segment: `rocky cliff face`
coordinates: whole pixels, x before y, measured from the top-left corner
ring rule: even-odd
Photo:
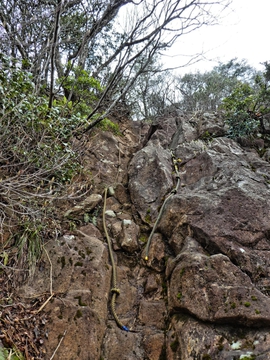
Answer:
[[[87,140],[84,146],[84,162],[93,175],[93,194],[65,214],[73,228],[58,239],[47,244],[45,253],[32,279],[19,289],[21,297],[52,291],[54,296],[43,309],[49,320],[45,325],[48,337],[45,343],[46,359],[50,359],[55,350],[55,359],[64,360],[113,360],[124,359],[167,360],[254,359],[266,360],[270,358],[270,170],[268,151],[260,141],[260,151],[254,148],[245,148],[225,136],[225,127],[221,117],[211,114],[159,119],[155,125],[129,124],[121,137],[108,133],[98,133]],[[116,312],[121,320],[131,331],[126,333],[116,325],[109,307],[112,269],[101,219],[104,187],[110,188],[106,211],[106,222],[113,244],[120,294],[117,299]],[[181,181],[180,189],[167,203],[151,243],[148,262],[144,258],[145,244],[163,202],[175,185],[175,174],[170,150],[174,151],[178,164]]]

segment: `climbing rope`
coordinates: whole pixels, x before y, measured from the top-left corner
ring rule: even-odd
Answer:
[[[152,230],[149,237],[146,245],[145,260],[148,261],[149,257],[149,250],[152,238],[156,230],[158,224],[160,220],[164,210],[166,204],[170,198],[174,196],[177,192],[180,185],[180,176],[178,166],[178,162],[181,162],[181,160],[176,158],[172,150],[171,149],[171,153],[172,161],[174,166],[177,182],[176,186],[175,187],[165,199],[162,206],[160,210],[157,218],[155,222]]]
[[[105,214],[106,210],[107,194],[107,188],[105,188],[104,198],[103,215],[103,226],[106,238],[108,244],[109,254],[111,262],[112,268],[112,284],[111,291],[112,295],[111,300],[111,310],[115,320],[120,329],[129,332],[136,332],[138,331],[131,330],[126,326],[122,324],[117,315],[115,310],[116,298],[120,294],[120,290],[117,287],[117,277],[116,266],[114,260],[112,247],[111,240],[108,233],[106,223]],[[176,194],[180,185],[180,176],[178,166],[178,162],[181,162],[181,160],[176,158],[173,152],[171,150],[171,156],[175,171],[177,182],[175,187],[165,199],[161,208],[150,235],[147,242],[145,260],[148,260],[149,249],[151,241],[164,210],[166,204],[171,197]]]
[[[116,299],[117,296],[120,295],[120,291],[117,287],[117,275],[116,268],[114,260],[112,246],[110,238],[107,229],[105,215],[106,210],[107,192],[107,188],[105,188],[104,200],[103,215],[103,226],[108,245],[110,258],[112,267],[112,286],[111,291],[112,295],[111,300],[111,310],[115,320],[117,324],[120,328],[121,329],[125,331],[131,331],[129,328],[122,324],[118,317],[116,313],[115,307]]]

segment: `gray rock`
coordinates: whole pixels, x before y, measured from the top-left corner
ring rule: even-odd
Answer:
[[[178,259],[178,264],[173,271],[170,281],[169,310],[173,313],[181,311],[187,311],[200,320],[218,323],[235,324],[250,326],[263,326],[270,325],[270,299],[255,288],[249,277],[230,261],[228,257],[221,254],[209,256],[199,253],[189,253],[183,252]]]
[[[34,277],[20,288],[20,295],[27,298],[42,293],[49,293],[51,284],[55,296],[44,308],[45,313],[51,316],[52,321],[46,324],[46,330],[48,334],[48,340],[45,345],[49,359],[66,330],[66,335],[57,353],[57,358],[71,360],[77,358],[79,352],[82,359],[88,359],[90,353],[92,359],[100,359],[102,340],[106,331],[107,308],[108,297],[110,292],[110,286],[111,268],[108,264],[108,254],[106,246],[97,237],[89,236],[80,230],[80,236],[60,238],[58,242],[53,240],[45,245],[50,261],[49,263],[45,252],[41,260],[44,266],[36,269]],[[53,270],[52,279],[49,273]]]
[[[121,248],[130,253],[132,253],[137,250],[139,249],[138,238],[139,230],[139,226],[134,223],[133,221],[124,219],[122,222],[122,228],[119,237],[119,241]]]
[[[73,218],[75,217],[82,216],[87,212],[89,212],[95,208],[102,200],[102,196],[99,194],[91,194],[91,195],[77,205],[67,211],[66,212],[64,215],[65,217],[69,217]]]
[[[164,196],[168,194],[173,187],[172,174],[172,161],[170,152],[160,147],[157,147],[150,145],[136,153],[130,164],[129,171],[129,188],[131,199],[137,210],[141,216],[145,221],[150,223],[154,221],[158,212],[158,208],[161,204]]]
[[[269,332],[269,328],[255,329],[242,327],[238,328],[226,325],[212,325],[208,323],[204,323],[197,320],[186,315],[174,315],[171,322],[171,326],[167,334],[166,343],[166,359],[171,360],[177,359],[177,355],[181,354],[179,359],[184,360],[188,360],[198,358],[226,360],[231,359],[252,359],[267,360],[269,356],[269,345],[270,339]]]
[[[116,215],[114,211],[112,210],[106,210],[105,213],[107,216],[112,217],[116,217]]]

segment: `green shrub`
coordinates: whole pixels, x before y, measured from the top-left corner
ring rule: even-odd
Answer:
[[[252,135],[258,130],[260,123],[258,119],[254,118],[253,113],[249,109],[253,108],[256,100],[251,87],[247,84],[240,83],[235,89],[230,96],[224,99],[222,107],[226,112],[226,121],[229,127],[228,132],[228,137],[235,138]]]
[[[73,67],[69,62],[66,70],[71,74],[67,77],[60,78],[58,82],[65,90],[65,94],[69,94],[70,99],[69,101],[64,97],[64,102],[66,106],[68,103],[69,110],[75,111],[85,118],[88,114],[92,112],[92,108],[96,105],[99,96],[103,89],[99,81],[96,79],[87,71],[78,66]]]
[[[0,348],[0,360],[8,360],[6,359],[13,360],[25,360],[25,358],[21,353],[19,350],[15,349],[9,349],[1,347]]]
[[[225,117],[229,128],[228,133],[228,137],[232,138],[245,137],[254,137],[259,132],[263,132],[264,130],[260,120],[263,115],[270,112],[270,63],[264,62],[265,70],[262,74],[257,74],[252,83],[245,83],[239,82],[230,95],[223,99],[221,108],[225,111]]]
[[[241,137],[250,136],[254,135],[259,129],[260,124],[259,120],[253,118],[247,111],[244,111],[240,110],[242,111],[237,111],[233,113],[229,113],[228,112],[226,121],[229,127],[227,134],[228,137],[234,139]]]
[[[16,244],[20,255],[27,260],[28,266],[32,266],[41,253],[42,239],[50,232],[47,228],[49,222],[52,223],[54,218],[52,201],[61,196],[65,196],[66,186],[82,168],[72,144],[72,137],[74,129],[84,123],[85,119],[77,110],[71,109],[65,101],[55,101],[52,108],[48,109],[48,98],[44,96],[37,96],[31,74],[21,69],[18,64],[12,65],[11,61],[0,54],[0,118],[1,122],[0,133],[0,211],[1,215],[0,232],[7,231],[11,234],[11,243]],[[56,228],[54,223],[52,227]]]
[[[102,129],[104,131],[108,131],[112,132],[116,135],[121,135],[120,128],[119,130],[119,125],[106,118],[102,120],[101,121],[98,125],[98,127]]]

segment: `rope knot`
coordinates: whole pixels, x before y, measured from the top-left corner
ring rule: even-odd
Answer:
[[[111,292],[113,293],[117,293],[115,294],[120,295],[120,290],[117,288],[111,288]]]

